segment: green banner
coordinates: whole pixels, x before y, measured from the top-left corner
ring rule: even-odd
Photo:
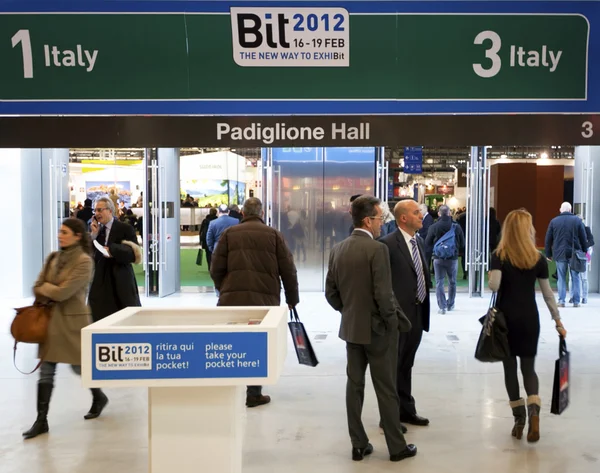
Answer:
[[[486,99],[586,99],[589,24],[584,17],[577,15],[439,15],[350,15],[349,25],[348,64],[340,67],[244,67],[237,64],[233,54],[236,35],[230,15],[210,14],[0,14],[0,100],[249,99],[395,99],[403,100]]]

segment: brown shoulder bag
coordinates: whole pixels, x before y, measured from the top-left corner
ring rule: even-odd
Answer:
[[[40,360],[34,370],[29,373],[22,372],[16,365],[16,358],[17,344],[20,342],[25,343],[40,344],[46,341],[53,303],[44,304],[36,300],[33,305],[16,309],[16,315],[11,326],[11,333],[15,341],[13,353],[13,362],[17,370],[24,374],[32,374],[40,367],[43,360]],[[47,264],[45,271],[47,272],[53,257]]]

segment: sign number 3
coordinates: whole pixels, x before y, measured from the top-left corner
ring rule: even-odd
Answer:
[[[583,130],[581,133],[582,137],[586,138],[587,139],[592,138],[594,134],[593,127],[593,123],[590,121],[585,121],[582,125]]]

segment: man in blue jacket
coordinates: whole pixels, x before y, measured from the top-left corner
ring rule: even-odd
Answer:
[[[574,307],[579,307],[580,301],[580,273],[570,270],[569,263],[574,250],[579,250],[585,252],[588,250],[588,245],[584,223],[575,215],[571,212],[572,208],[570,203],[564,202],[561,206],[560,211],[560,215],[554,218],[550,223],[545,240],[545,253],[549,261],[555,260],[558,274],[558,292],[559,296],[558,307],[565,307],[567,284],[566,276],[569,269],[572,282],[572,295]]]
[[[219,217],[218,218],[210,222],[207,234],[207,240],[208,248],[211,253],[214,253],[216,247],[219,239],[223,232],[228,228],[239,223],[239,219],[229,216],[229,209],[227,205],[221,204],[218,208]]]

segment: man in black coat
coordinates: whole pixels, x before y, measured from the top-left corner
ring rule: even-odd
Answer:
[[[135,230],[130,224],[120,222],[114,217],[115,209],[113,202],[108,198],[100,198],[96,203],[94,218],[91,225],[91,238],[104,249],[105,255],[95,246],[94,252],[95,266],[95,271],[89,294],[89,303],[94,321],[100,320],[126,307],[141,306],[137,284],[132,264],[139,264],[142,259],[142,253],[137,241]]]
[[[86,229],[89,229],[89,223],[91,218],[93,217],[94,213],[92,206],[93,202],[90,198],[84,200],[84,208],[78,211],[76,217],[84,222]]]
[[[417,234],[423,223],[423,217],[417,202],[411,199],[406,199],[397,203],[394,209],[398,230],[379,240],[388,246],[390,256],[393,290],[402,310],[412,324],[410,332],[400,334],[397,375],[397,389],[400,401],[400,420],[413,425],[424,426],[429,425],[429,420],[417,414],[415,400],[412,394],[412,370],[419,345],[424,331],[428,332],[430,323],[430,276],[422,240]]]

